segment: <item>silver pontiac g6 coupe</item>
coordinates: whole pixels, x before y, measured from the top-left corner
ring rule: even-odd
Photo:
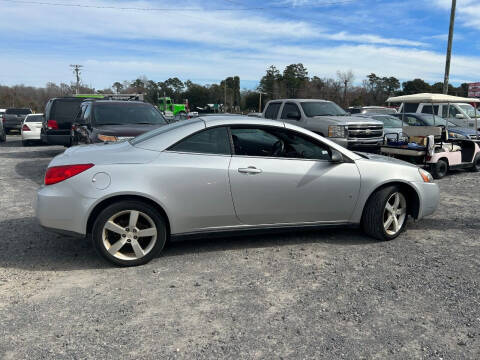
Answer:
[[[37,217],[41,225],[55,231],[91,236],[94,246],[103,257],[117,265],[128,266],[144,264],[160,253],[168,239],[209,233],[296,227],[314,227],[360,224],[367,234],[378,240],[391,240],[398,236],[406,226],[408,216],[419,219],[435,212],[439,199],[439,189],[428,172],[406,163],[376,155],[354,153],[308,130],[286,123],[258,118],[235,116],[199,117],[201,118],[171,124],[149,132],[129,141],[72,147],[51,161],[45,175],[45,184],[38,191],[35,203]]]

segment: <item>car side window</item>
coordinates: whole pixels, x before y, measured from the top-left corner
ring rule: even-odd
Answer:
[[[218,127],[214,128],[208,129],[192,135],[182,140],[168,149],[170,151],[178,152],[199,153],[210,154],[231,155],[231,146],[228,131],[226,127]]]
[[[457,114],[461,113],[453,106],[451,104],[450,107],[447,105],[443,105],[442,110],[442,117],[445,118],[452,117],[450,118],[455,118]],[[449,116],[448,114],[449,112]]]
[[[231,132],[236,155],[266,157],[307,159],[324,160],[330,160],[330,149],[325,145],[297,132],[286,129],[265,127],[259,128],[243,128],[232,128]]]
[[[285,103],[281,116],[281,119],[292,120],[300,120],[301,116],[300,110],[299,109],[297,105],[293,103]]]
[[[270,119],[277,119],[278,114],[281,104],[282,103],[270,103],[267,108],[265,112],[265,118]]]
[[[431,114],[432,114],[432,106],[430,105],[424,105],[422,109],[422,113]],[[438,105],[434,105],[433,108],[434,114],[438,115],[438,111],[439,107]]]
[[[405,122],[410,126],[422,126],[425,125],[416,118],[412,116],[405,116],[404,122]]]
[[[85,123],[89,123],[90,121],[91,110],[92,108],[91,104],[88,104],[86,107],[85,111],[83,115],[83,120]]]

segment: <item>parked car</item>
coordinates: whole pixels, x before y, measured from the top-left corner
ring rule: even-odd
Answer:
[[[400,119],[404,118],[404,124],[410,126],[436,126],[447,127],[447,120],[438,116],[429,114],[415,113],[410,113],[392,115]],[[448,132],[450,138],[475,140],[479,138],[474,128],[461,127],[449,121],[448,122]]]
[[[38,190],[35,202],[36,215],[41,225],[56,231],[91,236],[95,248],[108,260],[118,265],[129,266],[147,263],[160,252],[168,238],[172,240],[187,236],[202,236],[210,232],[239,232],[243,230],[262,230],[282,228],[361,224],[367,234],[378,240],[395,239],[405,228],[408,215],[418,220],[434,212],[439,200],[439,189],[428,172],[415,166],[377,155],[354,153],[319,135],[290,123],[243,116],[217,116],[196,118],[167,125],[139,136],[133,140],[102,145],[73,147],[51,160],[45,175],[45,185]]]
[[[465,103],[436,103],[432,105],[431,103],[405,103],[405,113],[411,113],[434,114],[440,116],[445,119],[447,119],[451,122],[460,127],[467,128],[474,128],[475,124],[475,109],[471,104]],[[477,110],[477,115],[479,127],[480,127],[480,111]],[[403,112],[404,103],[399,108],[399,113]]]
[[[43,142],[52,145],[62,145],[67,147],[71,145],[71,130],[73,121],[79,110],[81,103],[86,99],[81,97],[66,97],[62,98],[53,98],[48,101],[45,108],[44,118],[41,131],[41,138]]]
[[[398,112],[393,108],[386,107],[380,106],[365,106],[361,107],[350,107],[347,109],[350,114],[394,114]]]
[[[92,100],[83,102],[71,130],[71,145],[96,143],[97,142],[112,142],[121,140],[130,139],[139,135],[167,124],[167,122],[159,110],[151,104],[137,101]]]
[[[6,132],[3,126],[3,122],[4,121],[0,120],[0,142],[5,142],[6,140]]]
[[[40,137],[43,120],[43,114],[31,114],[27,115],[22,125],[21,131],[22,143],[23,146],[29,145],[32,142],[37,141],[35,142],[41,141],[41,137]]]
[[[32,114],[32,110],[27,108],[11,108],[6,110],[3,116],[3,126],[7,134],[12,130],[16,130],[20,131],[24,120],[27,115]]]
[[[383,141],[383,124],[379,121],[351,116],[336,104],[330,101],[306,99],[283,99],[279,100],[273,100],[268,102],[262,115],[263,118],[276,120],[300,126],[312,131],[322,136],[330,138],[333,141],[347,148],[370,148],[375,150],[379,148]]]
[[[354,116],[365,118],[370,118],[382,122],[384,127],[384,135],[388,136],[393,135],[396,137],[396,134],[401,135],[402,133],[402,121],[396,117],[391,115],[383,114],[377,114],[373,113],[371,114],[355,114]]]

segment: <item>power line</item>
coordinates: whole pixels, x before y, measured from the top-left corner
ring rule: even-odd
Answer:
[[[305,6],[294,5],[274,6],[251,7],[237,8],[212,8],[214,9],[206,8],[152,8],[130,7],[105,6],[95,5],[64,3],[58,3],[38,1],[10,0],[0,0],[0,1],[25,5],[40,6],[74,7],[81,8],[106,9],[138,11],[159,11],[163,12],[184,11],[200,11],[204,10],[211,11],[253,11],[275,9],[290,9],[300,7],[304,8],[306,7],[315,8],[346,4],[356,2],[356,0],[344,0],[327,2],[313,5]]]

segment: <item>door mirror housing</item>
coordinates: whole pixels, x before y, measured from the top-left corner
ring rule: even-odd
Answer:
[[[287,119],[297,120],[297,121],[301,119],[301,115],[299,113],[291,112],[289,113],[287,113]]]
[[[334,149],[332,149],[331,152],[331,158],[330,162],[333,163],[339,163],[343,162],[343,155],[338,151]]]
[[[464,119],[464,115],[462,114],[456,114],[455,118],[456,117],[458,119]]]

